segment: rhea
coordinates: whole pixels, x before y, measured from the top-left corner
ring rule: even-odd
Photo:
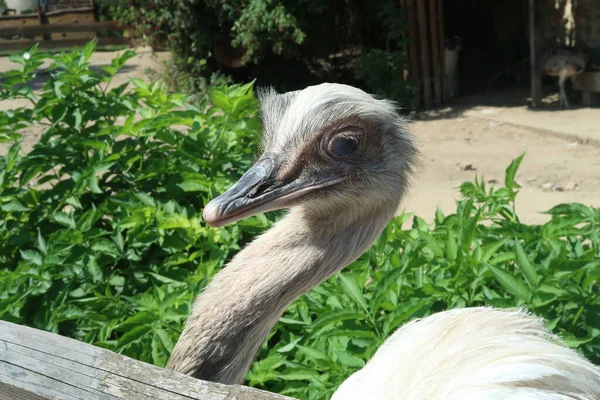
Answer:
[[[566,81],[574,76],[581,74],[586,68],[588,58],[585,53],[569,48],[554,48],[546,54],[542,63],[542,69],[545,74],[551,76],[557,76],[559,85],[559,105],[565,108],[569,108],[569,105],[565,90],[565,85]]]
[[[416,146],[393,103],[375,98],[356,88],[335,84],[324,84],[280,95],[269,89],[259,95],[264,133],[262,155],[235,185],[205,206],[204,218],[211,226],[223,226],[253,215],[277,209],[289,209],[288,214],[236,255],[197,298],[191,315],[167,365],[171,369],[202,379],[229,384],[241,383],[269,332],[288,306],[297,298],[345,267],[369,248],[396,212],[405,193],[417,158]],[[443,312],[401,328],[383,345],[366,367],[348,379],[334,395],[334,399],[505,399],[518,394],[524,399],[591,399],[600,394],[600,375],[596,367],[563,345],[546,331],[539,320],[523,312],[477,308]]]

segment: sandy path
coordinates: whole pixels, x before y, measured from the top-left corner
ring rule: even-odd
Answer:
[[[485,177],[486,181],[494,180],[503,185],[505,170],[512,160],[522,153],[527,152],[516,179],[523,188],[517,199],[517,210],[523,222],[532,223],[543,223],[549,216],[540,213],[562,202],[577,202],[589,205],[600,206],[600,146],[559,138],[527,129],[471,117],[461,117],[428,121],[414,121],[411,125],[412,133],[417,137],[423,156],[423,165],[418,170],[418,177],[404,204],[406,211],[413,211],[427,220],[431,220],[438,205],[446,214],[455,211],[455,199],[459,197],[457,188],[462,182],[473,179],[476,175]]]

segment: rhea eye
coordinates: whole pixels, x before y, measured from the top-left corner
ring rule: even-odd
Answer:
[[[358,147],[359,143],[357,138],[351,137],[339,136],[333,140],[330,144],[330,153],[337,157],[345,157],[350,155],[355,152]]]

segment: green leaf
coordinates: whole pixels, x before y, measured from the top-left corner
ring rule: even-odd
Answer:
[[[82,121],[82,117],[81,110],[78,108],[76,108],[73,112],[73,116],[75,120],[73,127],[75,129],[79,129],[81,126]]]
[[[170,353],[173,351],[174,345],[172,340],[166,331],[162,329],[157,329],[156,331],[155,329],[155,334],[160,340],[165,349]]]
[[[517,264],[523,273],[525,277],[529,283],[533,288],[537,288],[539,285],[539,281],[540,279],[535,268],[530,261],[518,239],[515,238],[515,252],[516,260]]]
[[[363,360],[347,352],[334,349],[334,353],[335,353],[338,361],[341,365],[352,368],[360,368],[364,367],[365,363]]]
[[[319,373],[313,369],[305,368],[294,368],[277,374],[277,378],[286,381],[307,380],[309,381],[319,376]]]
[[[349,274],[338,274],[338,283],[343,292],[348,296],[364,310],[367,311],[367,305],[366,301],[363,296],[362,289],[358,285],[355,279]]]
[[[577,348],[583,344],[585,344],[590,342],[595,338],[591,337],[583,338],[579,338],[575,337],[572,333],[566,333],[562,335],[563,342],[568,346],[573,348]]]
[[[167,355],[161,341],[159,337],[155,334],[152,338],[151,344],[151,348],[152,360],[153,364],[160,367],[164,367],[167,361]]]
[[[52,220],[63,226],[67,227],[71,229],[75,229],[76,228],[76,224],[74,219],[72,216],[61,211],[57,212],[52,215]]]
[[[41,266],[43,262],[42,255],[36,251],[32,250],[20,250],[20,251],[22,258],[35,264],[39,266]]]
[[[496,254],[496,253],[509,239],[510,238],[506,237],[491,244],[484,247],[481,259],[481,262],[488,262],[492,256]]]
[[[90,41],[83,47],[81,52],[83,57],[87,61],[89,60],[95,48],[97,41],[96,37],[94,39]]]
[[[183,191],[188,192],[207,191],[208,187],[204,184],[196,181],[189,181],[189,180],[181,183],[176,186],[179,186]]]
[[[141,89],[148,90],[148,86],[147,85],[142,79],[136,78],[131,78],[131,82],[133,83],[135,87]]]
[[[151,196],[146,193],[138,192],[137,192],[133,195],[137,198],[144,204],[152,207],[156,207],[156,204],[154,200]]]
[[[9,149],[7,157],[6,168],[9,172],[13,170],[18,159],[18,154],[21,147],[21,142],[19,141],[13,144]]]
[[[557,216],[564,215],[573,215],[571,214],[580,215],[586,217],[592,217],[594,214],[593,209],[582,204],[578,203],[571,203],[567,204],[560,204],[543,213]]]
[[[29,211],[29,208],[25,207],[21,202],[15,199],[14,199],[6,203],[1,205],[0,208],[1,209],[6,212],[20,212]]]
[[[496,279],[505,290],[516,297],[524,301],[530,301],[532,294],[528,287],[521,281],[512,275],[505,271],[497,267],[487,264],[486,263],[487,268],[492,272]]]
[[[116,244],[119,251],[120,252],[122,253],[123,252],[125,248],[125,244],[124,239],[122,235],[120,230],[117,230],[116,233],[113,238],[112,238],[115,243]]]
[[[128,318],[120,324],[114,327],[115,331],[120,332],[126,332],[138,326],[143,325],[150,325],[157,321],[157,317],[153,312],[149,311],[142,311]]]
[[[163,214],[161,215],[157,215],[157,228],[162,229],[190,228],[191,225],[189,220],[184,216],[180,214]]]
[[[333,329],[335,330],[328,331],[322,334],[324,338],[325,337],[332,338],[332,337],[355,338],[365,338],[377,340],[377,335],[373,331],[369,330],[360,330],[338,329]]]
[[[525,152],[511,162],[511,164],[507,167],[505,175],[505,187],[511,191],[509,192],[513,192],[515,188],[520,188],[520,186],[516,183],[515,178],[517,172],[524,156],[525,156]]]
[[[446,251],[446,257],[451,261],[455,261],[457,258],[458,251],[458,247],[452,230],[449,226],[448,231],[446,237],[445,249]]]
[[[326,354],[319,350],[311,347],[299,345],[297,345],[298,350],[303,354],[315,360],[327,360],[329,359]]]
[[[98,177],[95,175],[91,175],[88,181],[88,187],[92,193],[98,194],[102,194],[103,192],[98,185]]]
[[[116,346],[117,350],[121,350],[125,347],[133,343],[138,341],[145,336],[153,332],[153,325],[142,325],[134,328],[126,332],[117,342]]]
[[[349,320],[365,320],[366,316],[362,313],[350,310],[333,310],[322,313],[313,324],[311,328],[320,328],[324,326],[331,325],[342,321]]]
[[[46,243],[44,239],[41,234],[39,227],[37,230],[37,237],[36,246],[39,251],[44,255],[48,254],[47,253],[47,248]]]
[[[211,98],[214,105],[219,108],[226,112],[230,111],[232,107],[226,95],[222,93],[217,91],[213,91],[212,93],[211,91]]]
[[[115,243],[114,242],[104,238],[100,238],[93,241],[91,246],[91,250],[101,254],[108,255],[118,256],[120,253]]]

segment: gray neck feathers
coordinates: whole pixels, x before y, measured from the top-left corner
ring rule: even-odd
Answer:
[[[229,384],[241,383],[269,332],[286,309],[293,301],[337,272],[356,259],[369,248],[392,217],[396,209],[393,205],[384,205],[361,213],[366,215],[337,214],[328,221],[320,217],[311,216],[300,206],[236,255],[226,267],[215,275],[212,282],[197,298],[191,315],[166,367],[205,380]]]

